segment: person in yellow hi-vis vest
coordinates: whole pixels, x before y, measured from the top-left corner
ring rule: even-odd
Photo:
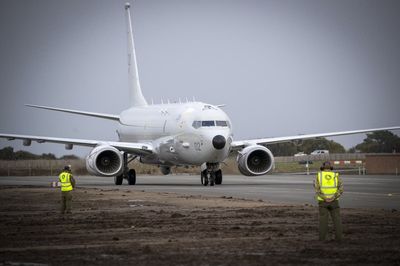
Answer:
[[[61,214],[67,213],[71,213],[72,191],[75,187],[75,181],[71,173],[71,165],[67,165],[60,174],[59,177],[59,181],[61,185]]]
[[[338,242],[342,240],[342,227],[340,213],[339,198],[343,192],[343,185],[338,173],[334,172],[332,167],[329,161],[323,163],[320,169],[321,171],[317,173],[317,175],[314,184],[317,200],[318,198],[319,214],[319,240],[325,240],[328,232],[328,216],[330,215],[332,219],[334,225],[335,231],[335,238]]]

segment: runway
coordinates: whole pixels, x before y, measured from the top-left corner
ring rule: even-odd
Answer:
[[[78,187],[110,188],[124,190],[136,190],[154,192],[158,192],[175,193],[187,195],[200,195],[204,196],[229,197],[245,199],[260,200],[276,204],[315,204],[313,185],[313,176],[299,175],[268,175],[260,177],[250,177],[231,175],[224,176],[222,185],[211,187],[209,186],[205,187],[200,184],[200,177],[193,175],[169,175],[167,176],[138,176],[136,186],[127,186],[125,179],[122,186],[115,186],[113,183],[113,178],[89,176],[76,176]],[[347,208],[371,208],[400,209],[400,176],[362,176],[342,175],[344,186],[344,193],[341,199],[341,206]],[[0,177],[0,185],[21,185],[48,186],[52,181],[56,181],[58,177],[41,176],[43,177],[33,177],[25,176],[23,177]]]

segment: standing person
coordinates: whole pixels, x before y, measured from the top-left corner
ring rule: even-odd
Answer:
[[[60,174],[59,177],[59,181],[61,184],[61,214],[67,213],[71,213],[72,191],[75,187],[75,181],[71,173],[71,165],[67,165]]]
[[[338,242],[342,240],[342,227],[340,213],[339,198],[343,192],[343,185],[338,173],[333,172],[333,168],[329,161],[323,163],[320,169],[321,171],[317,173],[317,175],[314,184],[315,189],[319,207],[319,240],[326,240],[326,236],[328,231],[328,216],[330,215],[332,219],[334,225],[335,233],[335,238]]]

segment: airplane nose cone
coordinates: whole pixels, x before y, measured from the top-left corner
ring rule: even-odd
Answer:
[[[218,135],[214,137],[212,141],[213,145],[215,149],[220,150],[224,148],[226,143],[226,141],[225,137],[221,136],[222,135]]]

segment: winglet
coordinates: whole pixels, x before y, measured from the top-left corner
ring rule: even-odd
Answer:
[[[136,106],[146,106],[148,105],[142,93],[139,78],[135,49],[133,35],[131,18],[130,11],[130,7],[131,7],[130,3],[125,3],[125,11],[127,28],[128,46],[128,68],[129,82],[130,98],[129,102],[131,107]]]

